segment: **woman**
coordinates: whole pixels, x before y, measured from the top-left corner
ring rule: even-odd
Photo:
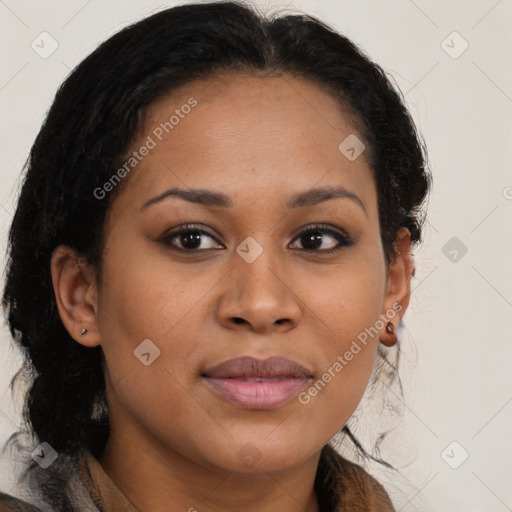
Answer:
[[[186,4],[157,13],[117,33],[82,61],[59,90],[33,147],[10,234],[10,253],[3,303],[13,337],[23,350],[34,379],[25,403],[31,460],[16,497],[3,495],[3,510],[106,510],[289,511],[394,510],[386,490],[362,468],[339,455],[329,443],[340,430],[358,443],[346,425],[389,347],[396,347],[398,329],[409,302],[413,261],[410,248],[421,239],[422,207],[430,185],[423,146],[403,102],[382,71],[345,38],[309,15],[266,18],[240,2]]]

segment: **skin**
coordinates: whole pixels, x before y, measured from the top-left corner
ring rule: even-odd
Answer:
[[[272,355],[284,356],[312,370],[316,381],[350,346],[354,339],[398,303],[402,309],[392,320],[395,330],[408,305],[412,267],[409,232],[403,227],[397,234],[397,258],[387,267],[380,237],[376,187],[364,154],[351,162],[337,149],[341,141],[357,131],[333,97],[313,83],[286,75],[278,77],[239,74],[190,83],[151,105],[134,149],[139,148],[151,132],[192,96],[199,103],[133,170],[107,215],[101,286],[94,270],[79,260],[73,249],[62,245],[54,251],[50,267],[60,316],[71,336],[84,346],[102,346],[106,362],[105,372],[112,433],[100,463],[139,510],[166,510],[170,502],[174,510],[223,511],[318,511],[313,485],[321,448],[345,425],[362,397],[373,368],[378,342],[393,346],[397,336],[383,329],[305,406],[295,398],[277,408],[264,410],[242,409],[222,399],[205,385],[200,373],[206,368],[236,356],[250,355],[262,359]],[[140,211],[147,201],[172,187],[210,189],[228,194],[233,202],[232,208],[206,207],[171,196]],[[288,211],[284,205],[292,195],[316,186],[342,186],[359,197],[364,206],[344,196]],[[164,244],[163,235],[185,223],[198,224],[215,238],[203,234],[200,248],[186,254],[171,247],[182,247],[179,236]],[[354,243],[326,256],[322,251],[339,245],[337,239],[325,231],[315,249],[305,250],[308,238],[298,236],[304,228],[322,222],[336,231],[345,231]],[[153,363],[146,367],[134,355],[134,348],[148,338],[162,351]],[[264,250],[251,264],[240,257],[235,248],[250,235]],[[240,456],[248,450],[259,459],[249,467]],[[83,326],[89,331],[83,336],[78,335]]]

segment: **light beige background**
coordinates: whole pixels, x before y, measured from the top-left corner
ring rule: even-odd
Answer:
[[[418,252],[413,304],[407,315],[402,372],[405,394],[403,419],[383,449],[382,455],[400,468],[407,485],[389,473],[372,466],[396,501],[397,510],[476,511],[512,511],[512,385],[511,359],[512,353],[512,244],[510,234],[512,203],[511,143],[512,139],[512,0],[413,0],[336,0],[276,2],[257,2],[264,8],[286,6],[315,14],[354,40],[396,80],[428,145],[435,181],[424,245]],[[0,72],[1,143],[0,182],[0,247],[4,261],[6,237],[17,195],[19,174],[57,88],[69,72],[103,40],[129,23],[176,2],[130,0],[79,0],[58,1],[0,0],[1,67]],[[19,398],[13,401],[7,386],[20,363],[5,326],[0,333],[0,442],[4,441],[19,421]],[[30,46],[45,30],[58,42],[57,50],[44,60]],[[12,484],[12,473],[3,461],[0,488],[8,491]],[[455,470],[447,462],[455,465],[467,451],[468,459]],[[446,245],[454,236],[459,247]],[[468,49],[455,59],[467,41]],[[468,249],[462,256],[461,243]],[[379,424],[370,427],[379,431]]]

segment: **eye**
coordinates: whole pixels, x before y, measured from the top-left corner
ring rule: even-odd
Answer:
[[[192,252],[194,251],[216,249],[215,245],[219,245],[215,238],[208,232],[194,225],[190,224],[184,226],[180,229],[170,233],[162,237],[161,241],[166,244],[169,245],[178,250]],[[205,235],[211,240],[208,244],[206,240]]]
[[[319,252],[325,254],[329,254],[334,253],[347,246],[353,245],[353,241],[344,232],[335,230],[325,225],[315,225],[303,230],[294,240],[300,241],[304,251]],[[328,246],[320,250],[319,248],[327,245]]]
[[[326,225],[314,225],[302,231],[295,238],[292,244],[296,241],[300,241],[302,246],[300,250],[325,254],[335,253],[344,247],[352,245],[354,243],[343,230],[337,231]],[[225,247],[218,243],[214,236],[207,231],[194,224],[188,224],[176,230],[167,234],[161,239],[162,243],[166,244],[179,251],[189,252],[223,249]]]

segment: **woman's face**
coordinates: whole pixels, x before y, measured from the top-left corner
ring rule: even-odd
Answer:
[[[388,275],[380,236],[376,189],[372,176],[355,129],[332,96],[312,84],[287,75],[275,78],[237,74],[186,85],[152,106],[125,168],[124,186],[107,216],[101,287],[95,291],[95,319],[99,338],[79,337],[81,343],[101,343],[106,362],[107,397],[114,436],[137,442],[143,451],[183,458],[206,467],[241,472],[255,472],[284,469],[315,455],[347,422],[364,393],[373,365],[385,314],[398,326],[397,304],[404,304],[403,287],[396,271]],[[317,188],[341,190],[339,194],[312,193]],[[165,193],[170,190],[188,191],[187,197]],[[177,233],[187,224],[194,225],[184,234]]]

